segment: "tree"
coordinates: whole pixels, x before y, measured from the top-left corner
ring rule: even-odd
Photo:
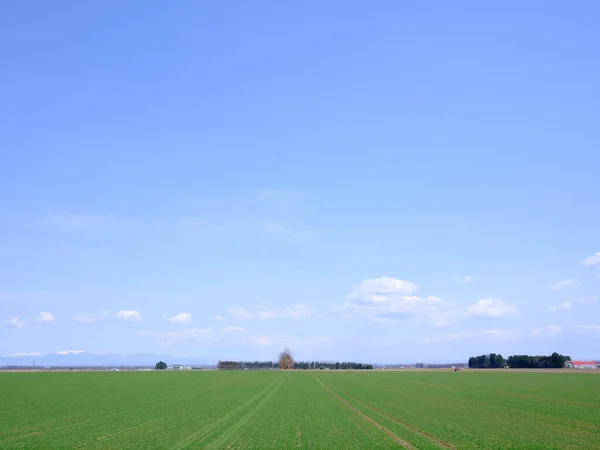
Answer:
[[[544,355],[540,356],[520,355],[513,355],[508,358],[507,362],[510,368],[537,368],[541,369],[550,368],[563,368],[568,360],[571,359],[567,356],[561,355],[555,352],[549,356]]]
[[[505,366],[506,362],[502,355],[492,353],[487,355],[482,355],[474,357],[470,357],[468,363],[469,368],[481,369],[494,368],[502,368]]]
[[[286,348],[283,352],[280,353],[278,358],[279,362],[279,365],[280,369],[285,370],[289,370],[293,368],[294,362],[292,355],[290,350]]]
[[[159,361],[155,366],[155,370],[166,370],[167,368],[167,364],[165,362],[161,361]]]

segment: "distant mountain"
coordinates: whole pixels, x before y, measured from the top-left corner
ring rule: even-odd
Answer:
[[[152,366],[159,361],[163,361],[170,365],[174,364],[195,365],[216,365],[218,360],[206,357],[176,357],[165,355],[141,354],[126,355],[114,354],[98,354],[74,351],[67,351],[58,353],[52,353],[44,355],[23,354],[19,355],[11,355],[0,357],[0,366],[32,366],[35,361],[35,366],[116,366]]]

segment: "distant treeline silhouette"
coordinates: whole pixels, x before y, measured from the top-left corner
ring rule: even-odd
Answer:
[[[366,364],[354,362],[312,361],[297,361],[292,364],[292,369],[299,370],[373,370],[372,364]],[[268,370],[279,369],[279,361],[219,361],[217,367],[220,370]]]
[[[561,368],[565,367],[566,361],[570,360],[570,356],[564,356],[555,352],[548,356],[513,355],[508,357],[508,359],[504,359],[502,355],[493,353],[469,358],[468,364],[469,368],[483,369],[502,368],[525,368],[534,369],[557,368]]]

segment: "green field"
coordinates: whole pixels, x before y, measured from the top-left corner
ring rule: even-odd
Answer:
[[[0,448],[281,448],[285,447],[322,448],[378,448],[395,447],[420,448],[600,448],[600,376],[586,373],[409,371],[403,372],[350,372],[207,371],[203,372],[98,372],[0,373]]]

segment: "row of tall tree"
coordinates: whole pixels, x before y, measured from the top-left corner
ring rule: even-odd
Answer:
[[[567,360],[568,361],[572,358],[554,352],[549,356],[512,355],[507,360],[508,366],[512,368],[564,368]]]
[[[278,368],[282,370],[288,370],[292,369],[297,370],[373,370],[372,364],[366,364],[353,362],[317,361],[294,361],[291,351],[287,348],[279,354],[277,361],[256,361],[252,362],[244,361],[219,361],[217,367],[220,370],[266,370]]]
[[[372,364],[366,364],[354,362],[314,361],[302,361],[292,362],[291,367],[288,361],[219,361],[217,368],[220,370],[265,370],[280,369],[285,370],[289,369],[300,370],[373,370]]]
[[[504,359],[502,355],[492,353],[485,355],[470,357],[468,363],[469,368],[481,369],[496,368],[527,368],[532,369],[557,368],[561,368],[565,367],[566,361],[570,360],[570,356],[564,356],[555,352],[548,356],[513,355],[508,357],[508,359]]]
[[[504,368],[506,364],[506,361],[501,354],[490,353],[492,354],[483,355],[469,358],[468,364],[469,368],[475,368],[479,369],[486,368]]]
[[[342,361],[344,362],[324,361],[306,361],[304,362],[295,362],[294,366],[293,368],[297,370],[372,370],[373,366],[370,364],[366,364],[354,362]]]

